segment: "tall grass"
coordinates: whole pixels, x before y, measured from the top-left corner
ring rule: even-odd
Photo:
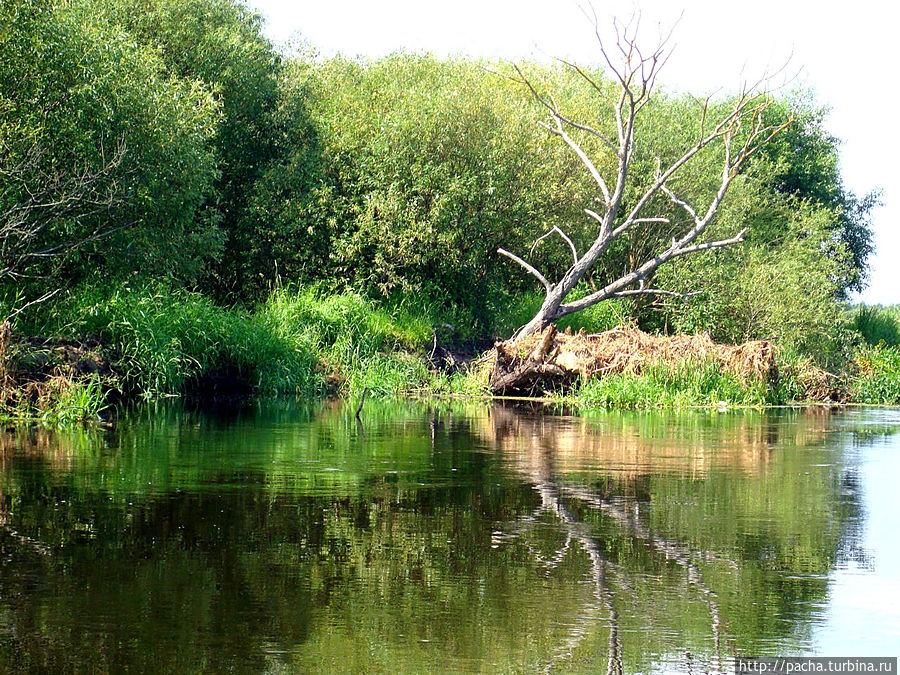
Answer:
[[[98,420],[100,415],[107,407],[106,394],[101,378],[95,374],[82,378],[65,380],[60,382],[58,392],[51,403],[47,407],[35,409],[40,415],[41,423],[67,426],[81,422]]]
[[[75,339],[98,337],[116,368],[116,383],[125,394],[150,399],[190,392],[208,376],[227,374],[262,395],[292,394],[314,397],[328,393],[359,393],[364,389],[375,395],[390,395],[413,390],[481,396],[487,393],[484,368],[454,375],[435,374],[425,357],[432,345],[434,317],[444,318],[426,303],[400,302],[382,308],[356,293],[329,293],[313,288],[278,288],[256,308],[222,308],[198,293],[161,286],[118,286],[73,290],[65,302],[57,302],[28,328],[33,334],[58,335]],[[803,399],[801,359],[780,353],[779,370],[783,375],[777,384],[753,380],[746,382],[708,361],[647,365],[639,375],[611,374],[578,383],[565,400],[582,406],[612,408],[657,408],[728,405],[759,406]],[[851,384],[855,401],[900,404],[900,347],[888,347],[885,339],[880,346],[861,349]],[[104,383],[95,378],[68,378],[45,404],[22,411],[33,417],[40,408],[50,422],[92,418],[106,405]],[[607,330],[627,319],[627,306],[603,302],[561,324],[594,332]],[[510,312],[510,333],[536,311],[541,299],[537,295]]]
[[[867,344],[874,346],[881,344],[889,346],[900,346],[900,306],[895,305],[886,307],[877,305],[869,306],[861,305],[852,312],[852,326],[862,337]]]
[[[73,377],[62,375],[54,375],[39,382],[14,391],[0,391],[0,421],[12,420],[21,421],[25,420],[38,421],[47,426],[68,426],[81,422],[99,420],[102,412],[108,408],[106,389],[100,377],[96,375]]]
[[[97,336],[108,344],[127,392],[149,398],[179,394],[204,375],[218,371],[227,371],[245,379],[261,391],[293,391],[312,394],[320,388],[315,372],[315,355],[308,341],[290,339],[276,330],[260,317],[241,309],[223,309],[199,294],[157,286],[137,289],[122,287],[106,293],[79,296],[80,306],[73,307],[74,321],[69,327],[76,334]]]
[[[853,328],[858,332],[865,344],[857,350],[849,380],[849,385],[853,402],[864,403],[896,405],[900,404],[900,305],[885,306],[875,305],[869,306],[861,305],[854,309],[851,315]]]
[[[425,361],[413,355],[423,351],[431,336],[431,326],[427,320],[400,309],[395,317],[357,294],[328,295],[312,290],[278,290],[271,295],[259,312],[259,317],[279,335],[308,345],[332,380],[341,383],[344,390],[359,391],[365,388],[377,394],[389,394],[420,386],[431,376]]]
[[[44,329],[77,337],[96,336],[107,345],[126,393],[149,399],[184,393],[206,375],[223,372],[248,383],[258,394],[296,394],[316,397],[330,390],[354,391],[364,387],[381,394],[394,393],[410,386],[419,386],[430,374],[423,360],[409,353],[423,350],[432,332],[428,321],[402,314],[399,320],[362,297],[351,293],[325,295],[313,289],[277,290],[256,310],[220,307],[198,293],[158,286],[124,287],[76,291],[66,309],[53,315],[56,326]]]

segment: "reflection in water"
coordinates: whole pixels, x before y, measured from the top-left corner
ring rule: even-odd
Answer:
[[[654,653],[668,662],[665,670],[696,667],[726,673],[733,654],[797,651],[809,641],[796,630],[808,627],[809,614],[797,608],[819,606],[825,601],[826,574],[854,543],[857,528],[847,527],[858,513],[851,472],[841,467],[832,447],[823,447],[830,419],[818,409],[793,418],[743,417],[605,415],[601,434],[588,418],[560,420],[518,415],[500,407],[481,419],[480,433],[517,460],[516,467],[542,496],[542,503],[570,533],[563,552],[574,537],[588,555],[598,594],[608,608],[609,672],[616,672],[620,648],[612,637],[620,633],[619,616],[629,612],[635,586],[646,586],[647,558],[664,561],[672,574],[666,594],[677,588],[675,602],[696,603],[692,619],[699,629],[701,614],[706,613],[706,636],[699,630],[693,637],[702,641],[687,651],[683,643]],[[619,542],[645,554],[610,565],[595,533],[606,531]],[[737,627],[737,620],[750,609],[760,619],[781,623],[789,631],[754,636],[752,631]],[[730,575],[724,624],[717,594],[703,577],[718,578]],[[593,536],[575,528],[582,524],[571,514],[576,509],[594,519]],[[829,463],[810,463],[814,455],[797,455],[799,451],[816,451]],[[614,577],[619,593],[599,582]],[[641,640],[647,625],[637,625],[634,638]],[[734,529],[734,523],[750,526],[750,533]],[[772,523],[773,506],[782,518]],[[651,607],[643,618],[657,618]],[[668,608],[671,617],[685,612]],[[843,500],[836,500],[838,483]]]
[[[335,403],[312,408],[278,403],[221,419],[168,406],[136,415],[113,431],[0,433],[0,670],[188,672],[369,672],[482,670],[504,672],[729,672],[732,654],[789,654],[811,649],[811,629],[827,612],[830,574],[850,562],[871,566],[871,553],[860,545],[863,520],[857,462],[866,445],[892,436],[898,425],[811,411],[734,414],[607,414],[588,417],[557,417],[502,408],[369,402],[358,425],[351,409]]]

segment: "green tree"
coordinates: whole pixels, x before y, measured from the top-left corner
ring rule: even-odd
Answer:
[[[797,352],[816,356],[820,361],[833,365],[843,359],[846,341],[842,308],[836,299],[840,291],[840,280],[845,278],[848,255],[841,251],[822,251],[823,242],[828,240],[834,217],[833,212],[800,202],[792,214],[781,214],[787,231],[777,241],[761,242],[748,241],[745,246],[714,254],[705,259],[699,257],[682,261],[661,273],[661,282],[702,289],[701,293],[669,308],[666,317],[670,331],[687,333],[707,331],[718,341],[737,343],[755,339],[768,339]]]
[[[19,284],[34,276],[58,284],[98,270],[105,274],[126,272],[196,274],[216,251],[218,236],[214,222],[194,219],[217,174],[209,146],[220,113],[214,98],[194,83],[166,75],[154,49],[136,47],[130,36],[81,3],[16,0],[0,7],[0,215],[2,282]]]
[[[278,277],[302,282],[319,281],[330,272],[329,258],[336,231],[335,218],[345,200],[343,190],[330,177],[317,127],[310,118],[309,106],[313,94],[309,82],[312,64],[299,57],[286,64],[280,81],[279,104],[272,118],[274,127],[279,130],[279,152],[261,174],[248,197],[247,206],[241,217],[242,253],[229,259],[228,264],[237,268],[229,273],[240,280],[240,292],[245,297],[259,297]]]
[[[254,246],[254,233],[247,220],[247,205],[255,184],[271,160],[287,149],[285,133],[274,117],[278,106],[281,60],[270,42],[262,34],[262,18],[237,0],[153,0],[137,3],[126,0],[90,0],[94,5],[143,44],[156,49],[170,76],[198,83],[220,103],[223,114],[212,141],[219,172],[214,191],[210,193],[199,218],[219,221],[225,236],[223,255],[212,276],[207,278],[206,286],[222,299],[235,299],[244,296],[244,287],[251,284],[253,271],[247,260]]]
[[[412,293],[473,312],[482,328],[491,325],[509,278],[494,250],[511,232],[532,238],[570,213],[571,196],[582,180],[569,158],[545,142],[529,115],[533,105],[520,89],[486,71],[481,63],[459,59],[441,61],[426,55],[397,54],[378,61],[360,62],[339,58],[321,63],[294,63],[288,71],[282,111],[296,141],[284,160],[272,164],[256,194],[257,234],[253,245],[278,254],[268,262],[267,274],[289,270],[290,278],[310,279],[326,277],[378,296]],[[546,161],[534,161],[540,153]]]
[[[760,153],[751,170],[758,180],[778,195],[799,200],[831,211],[831,218],[823,234],[828,243],[843,245],[832,249],[844,253],[847,257],[837,289],[840,298],[845,299],[848,292],[861,290],[865,287],[870,254],[874,251],[871,227],[871,212],[879,203],[880,192],[874,190],[861,197],[849,191],[843,183],[840,173],[838,151],[841,142],[825,130],[828,109],[818,106],[810,97],[801,97],[794,123]],[[783,100],[769,112],[775,118],[790,114]]]

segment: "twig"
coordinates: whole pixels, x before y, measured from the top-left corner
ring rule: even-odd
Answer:
[[[9,322],[22,311],[31,306],[48,300],[62,290],[62,288],[59,288],[47,293],[39,298],[31,301],[22,306],[6,317],[5,321]]]
[[[364,404],[367,392],[367,388],[363,388],[362,395],[358,405],[355,412],[355,416],[358,421],[361,421],[360,415]]]

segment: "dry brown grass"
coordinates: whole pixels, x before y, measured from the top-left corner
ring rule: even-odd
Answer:
[[[701,361],[714,360],[725,369],[746,380],[751,378],[770,379],[777,375],[773,347],[769,341],[754,341],[735,346],[715,343],[707,334],[668,336],[653,336],[633,327],[621,327],[598,334],[558,332],[553,325],[543,331],[512,342],[501,343],[497,346],[499,359],[514,367],[519,363],[529,361],[554,365],[569,373],[577,374],[584,378],[612,373],[639,373],[645,365],[656,363],[678,363],[688,360]]]
[[[820,368],[807,358],[791,365],[787,374],[797,382],[801,389],[805,400],[818,402],[837,403],[845,403],[851,398],[845,383],[839,377]]]

